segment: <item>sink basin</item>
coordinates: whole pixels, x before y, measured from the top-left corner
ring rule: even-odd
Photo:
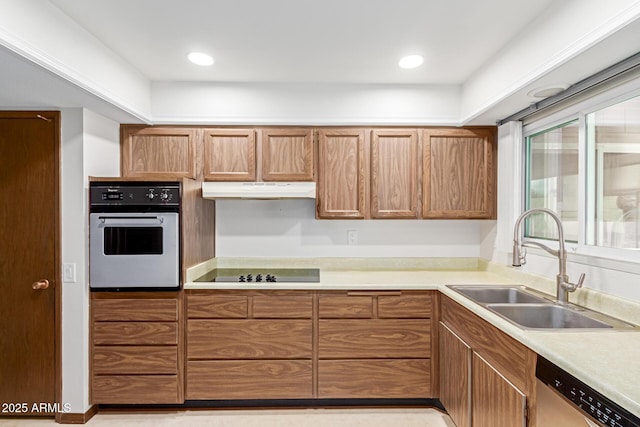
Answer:
[[[560,305],[536,291],[520,285],[479,285],[446,285],[451,289],[477,303],[482,305],[520,328],[536,330],[604,330],[623,329],[640,331],[639,327],[600,313],[573,304],[565,305]]]
[[[486,307],[506,319],[517,325],[526,329],[609,329],[632,328],[634,326],[597,312],[571,306],[562,306],[550,303],[544,304],[490,304]]]
[[[540,296],[534,295],[529,291],[525,291],[524,287],[514,286],[499,286],[477,285],[450,285],[449,287],[476,302],[481,304],[504,303],[512,304],[535,303],[544,303],[549,301]]]

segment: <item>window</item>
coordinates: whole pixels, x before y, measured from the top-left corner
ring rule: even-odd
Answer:
[[[537,126],[533,123],[525,127],[525,208],[546,207],[558,213],[563,223],[566,240],[584,248],[610,248],[620,250],[638,250],[640,246],[640,96],[630,97],[625,99],[613,101],[587,109],[583,105],[560,120]],[[543,239],[558,239],[555,225],[547,215],[532,215],[526,224],[525,236]]]
[[[526,146],[528,163],[526,168],[527,174],[527,186],[526,190],[527,198],[526,208],[549,208],[558,214],[562,220],[565,233],[565,240],[577,242],[578,238],[578,195],[577,191],[578,183],[578,120],[574,120],[526,137]],[[552,218],[547,215],[533,215],[527,220],[525,234],[529,237],[548,239],[557,239],[556,225]]]
[[[640,249],[640,222],[639,209],[640,187],[640,97],[631,99],[591,113],[586,116],[586,136],[587,152],[592,164],[589,170],[593,172],[588,177],[596,191],[587,194],[587,202],[595,207],[594,220],[588,222],[591,228],[587,233],[587,245],[632,249]]]

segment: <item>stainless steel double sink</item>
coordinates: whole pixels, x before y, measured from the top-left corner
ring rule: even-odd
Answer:
[[[514,285],[447,285],[453,290],[490,310],[510,322],[523,329],[534,330],[612,330],[616,329],[633,330],[638,328],[636,326],[620,320],[574,304],[562,305],[555,302],[547,296],[524,286]]]

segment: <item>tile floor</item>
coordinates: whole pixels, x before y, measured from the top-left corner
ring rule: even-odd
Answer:
[[[315,409],[293,410],[218,410],[214,411],[202,410],[163,413],[159,412],[126,414],[116,413],[101,413],[93,417],[86,425],[90,427],[115,426],[152,427],[172,427],[177,426],[200,427],[355,427],[456,427],[448,416],[435,409],[427,408],[396,408],[392,409]],[[57,424],[51,419],[32,419],[28,420],[0,418],[0,426],[30,427],[53,426]]]

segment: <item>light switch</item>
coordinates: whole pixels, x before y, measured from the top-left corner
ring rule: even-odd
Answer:
[[[68,283],[76,283],[76,264],[74,263],[63,263],[63,282]]]

